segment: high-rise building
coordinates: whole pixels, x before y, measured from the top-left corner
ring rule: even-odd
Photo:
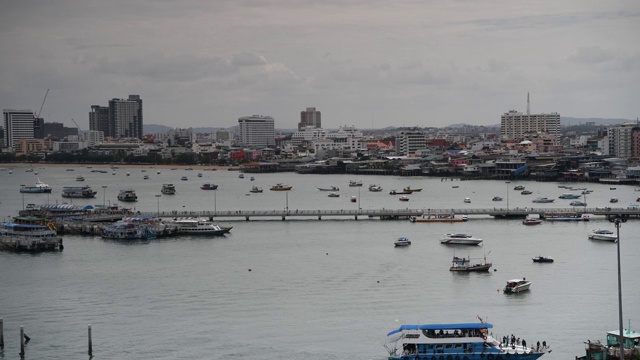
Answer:
[[[307,107],[306,110],[301,112],[300,121],[298,124],[298,130],[302,130],[308,127],[322,128],[321,121],[321,112],[317,111],[315,107]]]
[[[113,99],[109,101],[109,134],[113,134],[112,137],[132,137],[142,139],[143,133],[143,111],[142,100],[139,95],[129,95],[129,99]]]
[[[240,117],[238,120],[239,126],[239,132],[240,142],[243,146],[247,146],[257,148],[262,148],[271,146],[275,146],[275,125],[273,117],[260,115],[253,115],[251,116]]]
[[[627,159],[633,157],[633,132],[637,127],[635,123],[629,123],[618,126],[613,126],[607,129],[607,134],[609,147],[608,154],[619,158]]]
[[[23,110],[3,109],[4,125],[4,147],[10,149],[10,151],[14,151],[21,139],[34,139],[34,131],[36,116],[31,110]]]
[[[109,133],[109,107],[106,107],[98,105],[91,105],[91,111],[89,114],[89,126],[90,130],[98,131],[102,131],[105,137],[114,137],[115,134]]]
[[[556,139],[560,140],[560,114],[553,112],[549,114],[542,113],[540,114],[531,114],[529,104],[529,93],[527,96],[527,110],[526,114],[512,110],[506,113],[501,116],[501,138],[508,140],[519,139],[523,138],[525,134],[532,133],[547,133],[555,136]]]
[[[413,155],[419,150],[425,149],[427,145],[427,140],[426,134],[421,131],[415,130],[410,131],[403,131],[396,135],[396,155],[401,156]]]

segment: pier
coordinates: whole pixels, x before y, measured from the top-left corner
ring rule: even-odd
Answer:
[[[2,250],[20,252],[33,252],[48,251],[63,250],[62,237],[48,237],[50,238],[42,237],[42,238],[18,236],[2,236],[0,239],[0,249]]]

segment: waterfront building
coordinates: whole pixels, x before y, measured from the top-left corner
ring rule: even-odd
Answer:
[[[291,144],[295,146],[303,146],[308,149],[312,146],[313,141],[318,140],[324,139],[327,137],[327,133],[325,129],[317,128],[312,126],[308,126],[292,134]]]
[[[527,94],[527,109],[526,114],[512,110],[506,113],[501,116],[501,124],[500,133],[502,138],[506,140],[514,140],[522,139],[526,134],[537,133],[546,133],[555,135],[556,139],[560,139],[560,114],[556,112],[548,114],[543,113],[537,114],[531,114],[529,103],[529,94]]]
[[[632,133],[640,131],[640,129],[636,129],[637,125],[634,123],[629,123],[618,126],[609,127],[607,132],[608,144],[608,154],[623,159],[628,159],[632,157],[633,149],[632,151],[633,138]]]
[[[87,146],[93,146],[100,143],[104,142],[104,131],[88,130],[88,131],[84,131],[80,134],[79,139],[82,141],[86,142]]]
[[[302,131],[304,129],[308,127],[320,128],[322,127],[321,122],[321,112],[317,111],[315,107],[307,107],[306,110],[301,112],[300,121],[298,124],[298,130]]]
[[[25,110],[3,109],[4,125],[4,147],[10,149],[10,151],[14,151],[21,139],[34,139],[34,129],[36,117],[34,113],[30,110]]]
[[[109,119],[109,107],[102,106],[98,105],[91,105],[91,111],[89,114],[89,126],[90,130],[95,131],[102,131],[105,137],[114,137],[114,134],[110,132]]]
[[[46,148],[46,144],[44,139],[28,139],[24,138],[19,140],[16,145],[14,150],[17,156],[39,153],[43,152]]]
[[[250,116],[241,117],[238,119],[239,127],[239,141],[242,146],[255,147],[253,148],[270,147],[275,147],[275,125],[274,118],[270,116],[256,115],[252,115]]]
[[[409,131],[402,131],[396,135],[396,156],[404,156],[413,155],[419,150],[423,149],[427,147],[427,140],[426,136],[422,131],[416,130]]]

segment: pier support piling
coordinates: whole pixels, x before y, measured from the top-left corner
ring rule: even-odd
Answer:
[[[24,357],[25,353],[25,345],[24,330],[23,326],[20,326],[20,351],[19,355],[22,357]]]
[[[90,323],[88,326],[88,354],[91,358],[92,356],[92,331]]]
[[[0,350],[3,350],[4,348],[4,340],[3,323],[3,318],[0,318]]]

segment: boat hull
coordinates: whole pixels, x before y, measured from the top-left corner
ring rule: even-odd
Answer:
[[[479,245],[484,240],[478,239],[443,239],[439,242],[442,244],[453,245]]]

